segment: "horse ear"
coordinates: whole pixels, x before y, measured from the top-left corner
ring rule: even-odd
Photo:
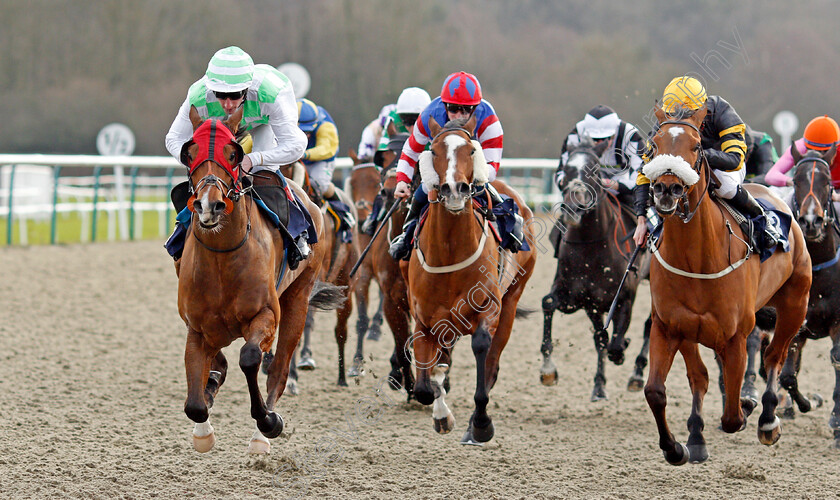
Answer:
[[[235,135],[239,127],[241,121],[244,114],[244,105],[242,105],[226,120],[223,122],[228,129]]]
[[[691,118],[692,120],[699,129],[702,123],[708,112],[708,108],[703,106],[694,113]]]
[[[441,127],[434,118],[430,116],[429,119],[429,127],[430,135],[432,138],[436,137],[441,130]]]
[[[593,149],[593,152],[599,157],[601,156],[612,141],[610,140],[604,140],[596,145]]]
[[[654,109],[655,115],[659,123],[666,121],[666,116],[664,110],[660,107],[658,100],[657,102],[656,100]]]
[[[798,148],[795,143],[795,142],[791,144],[791,148],[790,149],[792,157],[794,161],[794,165],[796,165],[802,158],[802,156],[798,149]]]
[[[194,132],[198,128],[203,121],[198,112],[196,107],[191,105],[189,114],[189,118],[192,124]]]
[[[830,165],[832,165],[835,157],[836,156],[837,148],[835,147],[831,147],[823,153],[822,158]]]
[[[355,150],[355,149],[351,148],[348,152],[348,157],[352,159],[353,165],[358,165],[361,163]]]
[[[477,119],[474,113],[473,113],[470,118],[466,123],[463,128],[469,132],[471,136],[474,135],[475,128],[477,123]]]

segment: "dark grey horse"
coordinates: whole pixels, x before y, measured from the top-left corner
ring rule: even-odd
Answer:
[[[595,145],[586,137],[579,146],[571,151],[562,171],[561,189],[563,198],[555,224],[558,266],[550,293],[543,298],[544,332],[541,350],[544,360],[541,370],[541,382],[548,386],[557,382],[557,370],[551,359],[552,346],[551,333],[554,310],[569,314],[580,309],[585,310],[595,330],[594,341],[597,352],[597,366],[591,401],[606,399],[604,365],[606,356],[617,365],[624,363],[624,352],[629,342],[624,336],[629,327],[632,308],[639,282],[648,276],[650,257],[649,252],[640,253],[635,264],[635,271],[631,272],[620,292],[617,287],[628,264],[628,258],[634,245],[631,238],[636,225],[635,217],[630,210],[623,209],[615,198],[602,187],[599,157],[609,141]],[[644,343],[627,390],[640,391],[644,383],[643,372],[647,362],[650,318],[645,326]],[[610,340],[603,329],[605,317],[617,292],[619,296],[613,322],[613,334]]]

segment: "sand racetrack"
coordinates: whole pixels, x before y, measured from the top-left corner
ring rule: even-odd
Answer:
[[[607,366],[609,401],[590,403],[595,356],[589,323],[584,314],[554,316],[555,361],[562,374],[559,386],[539,385],[541,313],[519,321],[501,361],[500,380],[491,394],[489,410],[496,426],[496,438],[482,448],[458,445],[473,407],[474,361],[468,341],[456,345],[448,403],[457,418],[455,431],[444,436],[434,433],[430,408],[405,403],[405,393],[376,394],[376,387],[388,372],[393,339],[387,329],[381,341],[366,343],[367,375],[342,388],[335,386],[337,354],[332,332],[333,314],[319,312],[313,349],[320,368],[301,375],[301,396],[282,398],[278,407],[288,426],[266,457],[245,454],[253,428],[244,376],[238,366],[239,340],[224,351],[231,367],[210,418],[218,435],[215,449],[204,455],[192,450],[191,423],[182,411],[186,392],[183,360],[185,329],[176,308],[177,283],[172,264],[159,241],[149,242],[0,249],[0,498],[289,498],[472,498],[837,498],[840,485],[840,453],[832,448],[832,433],[827,426],[834,380],[827,339],[808,343],[800,385],[805,392],[820,391],[829,405],[784,422],[781,442],[766,448],[756,438],[757,412],[751,416],[746,431],[729,436],[717,430],[722,404],[716,383],[718,372],[709,350],[702,349],[712,380],[705,407],[706,437],[711,457],[704,465],[668,466],[659,450],[655,424],[642,394],[624,390],[641,340],[641,328],[650,299],[645,285],[636,304],[627,363]],[[669,422],[679,440],[686,442],[690,397],[683,362],[678,355],[669,379]],[[554,274],[554,260],[543,255],[521,303],[537,310]],[[358,400],[381,410],[363,424],[355,414]],[[348,358],[352,357],[355,334],[348,341]]]

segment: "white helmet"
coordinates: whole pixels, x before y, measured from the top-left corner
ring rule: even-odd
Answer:
[[[244,90],[250,87],[253,78],[254,66],[252,58],[240,48],[235,46],[230,46],[216,52],[209,62],[205,75],[205,80],[208,90],[216,92],[235,92]]]
[[[397,114],[419,114],[430,104],[431,99],[428,93],[423,89],[416,87],[410,87],[403,90],[398,99],[396,110]]]
[[[578,123],[577,128],[580,134],[586,134],[593,139],[603,139],[615,135],[620,124],[620,120],[616,112],[608,106],[598,105],[588,112],[582,121]]]

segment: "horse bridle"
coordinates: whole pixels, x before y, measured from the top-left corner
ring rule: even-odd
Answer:
[[[804,204],[809,198],[813,198],[818,207],[822,210],[825,215],[822,226],[824,228],[830,224],[832,224],[836,217],[833,204],[829,196],[826,209],[816,195],[814,191],[814,179],[818,163],[824,165],[828,171],[827,174],[830,183],[831,176],[830,171],[830,166],[825,159],[818,157],[806,157],[799,160],[794,167],[795,171],[798,171],[799,166],[807,162],[813,162],[810,180],[809,191],[803,199],[801,204]],[[794,216],[798,219],[800,215],[799,211],[801,206],[797,199],[795,191],[792,200]]]
[[[680,218],[684,223],[688,223],[697,212],[711,184],[711,172],[708,173],[706,185],[696,205],[693,210],[689,210],[690,207],[688,197],[693,190],[695,185],[689,186],[679,198],[677,213]],[[704,164],[708,165],[704,151],[702,147],[702,142],[698,142],[694,150],[698,152],[697,158],[691,168],[699,175]],[[662,125],[673,125],[688,126],[697,132],[701,138],[700,129],[692,123],[680,120],[666,120],[658,124],[657,130],[661,130]]]
[[[450,132],[462,132],[466,134],[468,141],[473,141],[473,136],[471,132],[461,127],[452,127],[450,128],[445,128],[435,135],[430,142],[430,144],[437,140],[440,136]],[[470,192],[467,196],[467,202],[471,202],[473,197],[480,190],[474,183],[470,183]],[[434,201],[430,197],[428,201],[431,204],[441,203],[441,199],[438,196]],[[439,187],[435,189],[439,190]]]
[[[596,198],[591,205],[583,209],[576,207],[571,211],[581,214],[585,214],[595,210],[598,204],[598,199]],[[594,165],[600,165],[600,157],[590,150],[586,149],[587,150],[573,151],[573,153],[585,154],[594,160]],[[569,205],[565,203],[566,195],[574,180],[561,190],[561,200],[560,204],[561,208]],[[598,186],[598,195],[600,195],[603,190],[600,182],[595,182]],[[583,168],[585,168],[591,164],[587,163]]]
[[[234,204],[239,201],[241,195],[252,190],[252,185],[242,189],[241,179],[247,176],[252,176],[253,174],[243,172],[241,164],[237,166],[238,172],[238,180],[233,182],[229,185],[220,178],[213,174],[209,174],[200,179],[197,184],[193,187],[192,179],[188,177],[190,191],[192,195],[188,201],[188,206],[194,217],[195,213],[193,205],[199,190],[206,186],[218,188],[222,194],[226,206],[225,213],[230,214],[233,210]],[[236,246],[226,249],[218,249],[210,246],[203,242],[198,236],[195,230],[191,231],[196,241],[207,250],[218,253],[226,253],[235,251],[242,247],[247,241],[251,232],[250,205],[246,206],[247,218],[246,232],[242,240]]]

